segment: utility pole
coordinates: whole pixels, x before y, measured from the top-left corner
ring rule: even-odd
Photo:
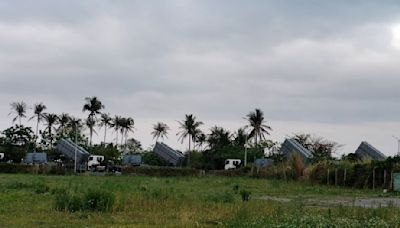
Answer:
[[[78,123],[76,122],[74,123],[75,127],[75,140],[74,153],[75,157],[74,162],[74,170],[76,174],[77,172],[77,127]]]
[[[396,136],[392,135],[394,136],[392,137],[396,139],[398,144],[398,148],[397,155],[400,156],[400,138]]]
[[[245,143],[244,148],[245,146],[244,162],[244,167],[248,166],[247,165],[247,148],[249,147],[247,139],[247,133],[245,136]]]

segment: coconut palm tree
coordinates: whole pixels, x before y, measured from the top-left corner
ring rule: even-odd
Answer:
[[[207,140],[207,136],[202,132],[196,136],[195,145],[197,145],[200,149],[201,150],[202,150],[202,146],[204,145]]]
[[[222,148],[226,146],[231,145],[231,133],[223,128],[215,126],[216,127],[211,128],[211,132],[208,136],[207,141],[209,145],[210,148],[213,149]]]
[[[97,114],[100,114],[100,111],[105,107],[99,99],[95,96],[91,97],[87,97],[85,98],[86,102],[86,105],[85,103],[82,110],[83,112],[88,111],[89,113],[89,118],[95,118]]]
[[[71,117],[66,113],[63,113],[58,116],[58,123],[59,125],[58,130],[61,134],[62,137],[64,137],[66,128],[67,128],[68,124],[70,121]]]
[[[46,113],[42,115],[46,126],[45,131],[47,131],[50,143],[50,148],[52,148],[53,144],[53,135],[52,131],[55,130],[55,126],[53,126],[57,123],[58,119],[58,116],[56,114]]]
[[[91,125],[96,123],[96,115],[102,113],[100,112],[103,108],[104,110],[104,106],[100,100],[95,96],[91,97],[87,97],[85,98],[86,102],[84,105],[82,110],[83,112],[88,111],[89,113],[86,123],[87,124],[89,123],[91,127],[88,126],[90,130],[90,147],[92,144],[92,135],[94,131],[94,126],[91,126]]]
[[[273,130],[272,129],[271,127],[265,124],[264,115],[264,113],[259,109],[255,109],[255,111],[250,113],[246,116],[249,123],[246,127],[247,128],[251,128],[249,135],[249,138],[254,138],[255,142],[255,145],[258,146],[258,143],[263,139],[265,139],[265,134],[270,135],[269,131]]]
[[[13,122],[15,122],[18,118],[19,120],[19,125],[22,125],[21,120],[21,119],[26,117],[27,106],[25,102],[21,101],[22,102],[14,102],[10,104],[11,108],[12,111],[8,114],[10,115],[13,114],[17,115],[13,118]]]
[[[102,127],[104,127],[104,139],[103,143],[105,147],[106,141],[107,129],[111,127],[112,125],[112,117],[111,119],[110,114],[104,113],[102,113],[100,118],[100,122],[99,126]]]
[[[115,144],[118,148],[118,136],[121,125],[121,123],[122,117],[116,115],[112,120],[111,127],[113,127],[115,132],[116,132],[116,140]]]
[[[36,124],[36,137],[39,138],[39,134],[38,136],[39,130],[39,124],[43,119],[44,118],[43,113],[46,109],[47,108],[43,103],[39,103],[34,105],[34,114],[29,120],[29,121],[35,118],[36,118],[37,123]]]
[[[128,132],[133,132],[134,128],[134,122],[133,118],[127,117],[129,118],[121,118],[120,124],[121,138],[121,146],[123,143],[123,139],[125,142],[125,149],[126,147],[126,143],[128,136]]]
[[[176,134],[179,135],[178,141],[179,140],[180,140],[182,144],[183,142],[187,137],[188,139],[189,153],[188,160],[188,164],[190,164],[190,159],[191,143],[195,141],[196,133],[197,135],[199,131],[199,127],[204,123],[200,121],[197,121],[195,116],[192,114],[187,115],[189,114],[185,115],[185,120],[182,122],[178,121],[181,131]]]
[[[239,128],[235,134],[234,137],[234,144],[237,146],[243,147],[247,142],[248,135],[247,134],[244,128]]]
[[[88,117],[85,122],[85,125],[88,127],[90,135],[89,145],[92,146],[92,137],[93,133],[97,133],[96,132],[94,128],[96,125],[96,120],[94,118]]]
[[[168,131],[169,130],[170,130],[169,126],[166,124],[161,122],[157,122],[159,123],[153,125],[153,130],[154,130],[151,134],[153,135],[153,139],[157,139],[156,140],[157,143],[159,138],[164,139],[164,137],[169,138],[167,137]]]

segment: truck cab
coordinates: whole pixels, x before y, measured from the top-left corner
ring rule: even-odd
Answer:
[[[102,171],[100,170],[105,169],[104,162],[104,156],[98,155],[90,155],[88,159],[88,164],[87,162],[88,170],[97,171]]]
[[[226,159],[225,161],[225,165],[224,169],[227,170],[229,170],[239,168],[242,162],[240,159]]]

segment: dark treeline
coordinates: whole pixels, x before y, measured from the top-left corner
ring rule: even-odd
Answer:
[[[93,154],[103,155],[108,159],[118,162],[122,153],[143,153],[144,161],[151,165],[167,165],[149,151],[143,150],[141,143],[136,139],[130,136],[135,130],[135,120],[131,117],[125,117],[110,114],[105,111],[105,105],[96,97],[87,97],[82,107],[82,112],[87,113],[87,118],[81,119],[66,113],[55,114],[47,111],[47,106],[42,103],[34,104],[32,113],[27,112],[31,110],[24,101],[11,103],[11,110],[10,114],[14,125],[2,131],[0,139],[0,152],[5,153],[5,159],[20,163],[26,152],[41,151],[48,153],[49,159],[59,159],[61,155],[54,149],[57,141],[61,138],[69,138],[81,145]],[[187,143],[188,149],[185,154],[187,156],[186,165],[191,167],[207,169],[216,169],[223,168],[224,160],[228,158],[243,159],[245,143],[248,148],[248,160],[251,161],[255,158],[264,157],[264,147],[271,148],[277,144],[265,138],[272,129],[266,123],[263,112],[258,108],[247,114],[245,118],[248,124],[234,132],[229,131],[220,126],[213,126],[208,133],[203,132],[200,128],[204,123],[192,114],[186,114],[183,120],[179,121],[179,130],[176,134],[180,143]],[[155,141],[161,141],[167,138],[171,128],[163,122],[157,122],[153,127],[152,136]],[[101,144],[94,144],[92,139],[94,134],[99,132],[103,135]],[[35,128],[28,127],[23,124],[24,121],[31,121],[35,123]],[[107,139],[110,129],[116,134],[113,140]]]

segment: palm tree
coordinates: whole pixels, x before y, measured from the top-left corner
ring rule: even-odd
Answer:
[[[15,122],[18,118],[19,120],[19,125],[21,125],[21,119],[26,117],[25,113],[26,115],[27,106],[25,102],[21,101],[22,102],[14,102],[10,104],[12,111],[8,114],[10,115],[14,113],[17,115],[13,118],[13,122]]]
[[[86,102],[84,105],[82,110],[83,112],[88,111],[89,113],[88,119],[86,125],[89,121],[89,124],[95,124],[96,122],[96,115],[99,114],[100,114],[100,112],[104,107],[104,106],[100,100],[95,96],[91,97],[87,97],[85,98]],[[90,129],[90,147],[92,144],[92,134],[94,130],[94,126],[88,129]]]
[[[134,122],[133,118],[127,117],[129,118],[121,118],[120,122],[121,140],[121,146],[123,143],[123,139],[125,139],[125,149],[126,147],[126,143],[128,136],[128,132],[133,132],[134,126]]]
[[[151,134],[153,135],[153,139],[156,138],[156,142],[157,142],[159,138],[165,139],[164,138],[164,137],[169,138],[167,137],[168,131],[170,129],[167,124],[161,122],[157,122],[159,123],[153,125],[153,130],[154,130]]]
[[[111,119],[110,114],[102,113],[100,118],[100,122],[99,126],[102,127],[104,127],[104,140],[103,142],[105,146],[106,140],[107,129],[112,126],[112,117]]]
[[[95,118],[97,114],[100,114],[100,110],[104,109],[104,106],[100,100],[95,96],[93,97],[87,97],[85,98],[86,102],[83,107],[83,112],[88,111],[89,113],[89,117],[87,118]]]
[[[88,117],[85,122],[85,123],[89,130],[90,136],[90,138],[89,145],[92,146],[92,138],[93,132],[96,133],[96,132],[94,128],[96,126],[96,122],[94,118]]]
[[[247,134],[245,130],[246,129],[240,128],[239,128],[235,134],[234,137],[234,144],[237,146],[243,147],[247,142],[248,135]]]
[[[44,118],[43,113],[44,109],[45,111],[47,107],[42,103],[39,103],[34,105],[34,114],[29,120],[36,118],[37,123],[36,124],[36,137],[39,138],[38,132],[39,128],[39,124],[42,120]]]
[[[191,114],[188,115],[185,115],[185,119],[183,122],[177,121],[179,122],[181,131],[176,134],[179,135],[179,139],[177,140],[181,140],[181,143],[183,143],[184,139],[188,137],[189,153],[188,160],[188,164],[190,164],[190,159],[191,143],[194,142],[199,131],[199,127],[204,123],[200,121],[196,121],[196,117]]]
[[[251,128],[251,130],[249,134],[249,138],[254,138],[255,142],[255,144],[257,147],[260,140],[265,139],[265,134],[270,135],[269,131],[273,130],[272,129],[271,127],[265,124],[264,115],[264,113],[259,109],[255,109],[255,112],[251,112],[246,116],[249,123],[246,127],[247,128]]]
[[[61,113],[63,114],[59,115],[58,120],[59,127],[58,130],[61,134],[62,137],[64,137],[66,128],[68,124],[70,121],[71,117],[66,113]]]
[[[81,119],[74,117],[70,117],[70,119],[67,125],[69,129],[73,130],[72,131],[75,135],[75,141],[77,144],[77,140],[78,132],[80,132],[83,128],[84,126]]]
[[[211,128],[211,132],[208,136],[207,141],[211,149],[223,148],[223,147],[231,145],[231,133],[223,128],[215,126],[216,127]]]
[[[115,132],[116,132],[116,142],[115,144],[118,148],[118,134],[119,134],[118,132],[120,128],[121,122],[122,117],[121,116],[117,116],[117,114],[112,120],[111,128],[112,127],[113,127]]]
[[[200,150],[202,150],[202,146],[204,145],[207,140],[207,136],[202,132],[196,136],[196,140],[195,141],[198,147],[200,147]]]
[[[46,125],[46,127],[45,131],[49,132],[48,133],[49,138],[50,142],[50,148],[52,148],[53,142],[53,136],[52,132],[53,128],[55,130],[54,126],[57,122],[58,120],[58,116],[56,114],[46,113],[44,115],[43,113],[43,118]]]

